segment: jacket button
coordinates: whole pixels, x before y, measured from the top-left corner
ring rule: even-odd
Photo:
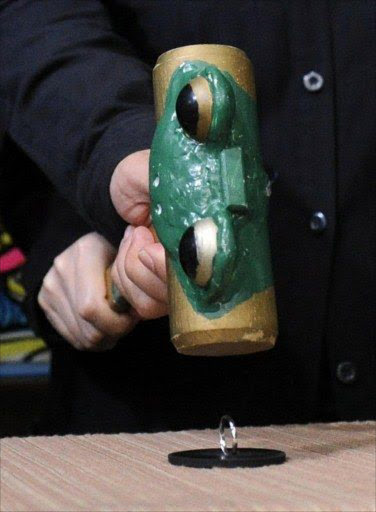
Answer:
[[[310,222],[310,228],[313,232],[317,233],[321,233],[326,229],[327,225],[327,221],[326,217],[323,212],[319,211],[317,211],[312,214]]]
[[[346,361],[347,362],[342,362],[338,364],[336,371],[336,376],[338,380],[344,384],[350,384],[354,382],[357,378],[357,369],[354,363]]]
[[[324,82],[323,76],[314,71],[310,71],[310,72],[304,75],[303,78],[303,83],[305,88],[310,92],[316,92],[322,89]]]

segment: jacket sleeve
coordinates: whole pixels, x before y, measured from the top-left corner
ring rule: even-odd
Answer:
[[[119,161],[132,152],[150,147],[154,128],[153,98],[150,68],[138,59],[129,42],[115,32],[105,6],[100,0],[0,0],[0,63],[1,106],[7,113],[7,132],[26,154],[41,168],[63,197],[69,200],[90,226],[115,244],[119,242],[124,226],[112,205],[109,193],[109,184],[113,170]]]

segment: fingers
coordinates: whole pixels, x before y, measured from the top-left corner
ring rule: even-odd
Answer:
[[[82,326],[79,322],[75,313],[72,307],[72,303],[66,294],[59,275],[54,265],[44,279],[43,284],[38,296],[38,301],[47,318],[54,328],[68,341],[77,349],[82,350],[89,349],[103,338],[102,334],[92,326],[88,325]]]
[[[136,315],[120,315],[112,311],[105,298],[106,293],[105,280],[105,270],[112,260],[115,252],[112,246],[96,233],[90,233],[79,240],[56,258],[52,267],[45,277],[38,297],[38,301],[47,318],[57,331],[73,346],[80,350],[90,350],[94,351],[107,350],[115,345],[117,340],[132,329],[139,319]]]
[[[155,318],[166,315],[168,311],[167,302],[167,287],[165,282],[162,278],[165,274],[165,257],[163,248],[152,249],[146,253],[146,259],[149,258],[148,267],[143,263],[139,257],[139,253],[147,248],[159,245],[154,242],[154,238],[150,230],[144,227],[128,227],[125,237],[120,245],[119,252],[113,267],[113,278],[123,295],[130,303],[141,317],[147,319]]]
[[[47,319],[54,328],[57,331],[77,349],[81,349],[81,343],[76,337],[73,331],[69,326],[76,321],[73,316],[70,322],[64,321],[51,305],[51,300],[48,292],[43,285],[38,295],[38,302],[40,306],[43,310]],[[66,315],[68,318],[70,315],[67,310]]]
[[[140,260],[144,265],[147,268],[156,274],[156,275],[163,283],[167,283],[165,251],[161,243],[154,243],[144,247],[138,254]]]
[[[118,338],[131,330],[141,318],[150,319],[166,315],[168,310],[165,259],[164,250],[160,243],[155,243],[153,233],[146,227],[128,227],[112,268],[113,278],[123,295],[134,308],[127,314],[118,314],[111,309],[106,298],[105,270],[111,263],[115,253],[114,248],[98,234],[92,233],[83,237],[56,258],[52,267],[45,278],[38,299],[40,305],[52,325],[78,350],[105,350],[114,346]]]
[[[165,257],[164,249],[160,244],[156,243],[153,236],[145,226],[150,226],[149,167],[150,150],[144,150],[129,155],[118,164],[112,176],[110,187],[110,195],[115,208],[121,217],[131,225],[139,227],[135,229],[130,227],[126,230],[125,237],[119,249],[119,253],[112,268],[112,277],[122,294],[133,307],[137,314],[143,318],[155,318],[167,314],[167,295]]]
[[[145,293],[156,300],[163,303],[167,303],[167,289],[165,283],[160,278],[155,269],[162,267],[165,259],[164,252],[160,255],[162,261],[154,261],[154,254],[151,249],[151,255],[143,248],[151,247],[155,245],[153,236],[147,228],[140,227],[134,230],[125,261],[125,271],[129,279],[139,288]],[[144,258],[148,263],[148,267],[140,260],[139,253],[143,251],[145,253]]]
[[[111,264],[113,256],[113,251],[109,249],[107,245],[103,244],[89,247],[81,243],[80,252],[78,256],[80,264],[75,266],[75,296],[78,303],[76,310],[77,319],[83,331],[90,326],[94,327],[105,336],[118,337],[122,335],[134,326],[134,319],[126,315],[122,315],[115,312],[111,309],[106,299],[106,285],[104,277],[105,269]]]

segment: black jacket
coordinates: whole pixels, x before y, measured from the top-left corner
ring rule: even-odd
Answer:
[[[271,241],[280,332],[275,350],[246,357],[210,359],[179,356],[169,344],[166,320],[144,323],[108,354],[77,353],[51,331],[31,300],[33,316],[55,348],[53,373],[60,406],[52,431],[78,431],[148,430],[213,425],[224,411],[233,414],[240,424],[329,419],[366,419],[374,415],[375,310],[375,49],[375,2],[314,1],[198,0],[113,0],[67,0],[31,1],[0,1],[1,94],[0,125],[6,134],[3,155],[3,181],[8,187],[19,178],[17,197],[8,216],[22,237],[23,221],[32,224],[28,233],[30,261],[28,282],[32,298],[53,257],[82,233],[95,229],[117,245],[125,227],[110,204],[109,181],[115,165],[130,152],[149,147],[154,129],[151,71],[158,55],[171,48],[194,43],[221,43],[241,47],[252,60],[255,71],[263,160],[273,183],[270,214]],[[42,207],[31,216],[24,200],[37,193]],[[12,198],[7,192],[2,205]]]

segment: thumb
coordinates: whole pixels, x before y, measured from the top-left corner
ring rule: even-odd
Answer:
[[[142,150],[129,155],[120,162],[115,169],[110,182],[110,195],[114,206],[119,215],[127,222],[137,226],[150,224],[149,170],[149,150]]]

